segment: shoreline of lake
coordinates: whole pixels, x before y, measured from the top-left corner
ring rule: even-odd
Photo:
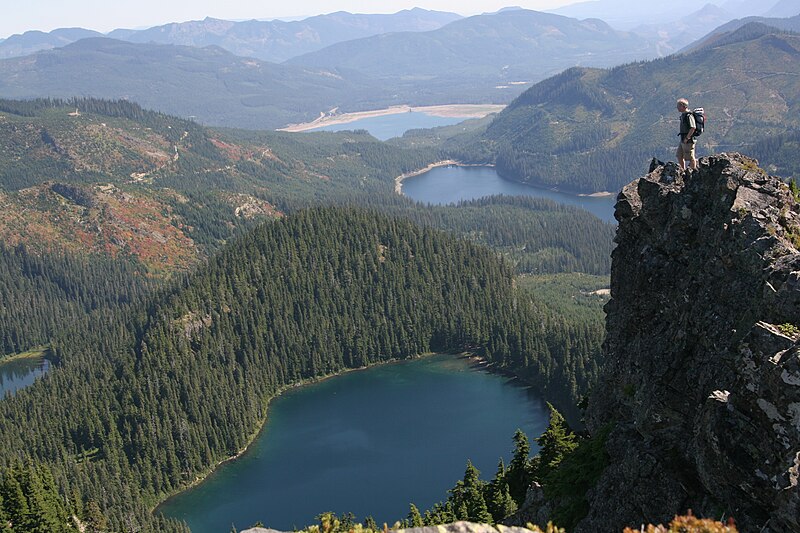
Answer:
[[[453,160],[444,160],[432,163],[421,169],[402,174],[394,179],[395,186],[394,190],[396,194],[402,194],[402,182],[406,179],[418,176],[430,171],[436,168],[449,166],[468,167],[494,167],[494,164],[466,164]]]
[[[614,195],[614,193],[609,191],[597,191],[599,192],[587,193],[581,193],[577,194],[577,196],[584,197],[609,197]],[[558,189],[553,189],[556,190]]]
[[[33,359],[44,358],[51,347],[40,346],[23,352],[12,354],[0,359],[0,364],[1,364],[28,359]]]
[[[466,379],[472,384],[476,380],[489,380],[503,387],[510,387],[519,391],[509,394],[520,394],[532,402],[532,410],[526,410],[523,418],[529,424],[532,420],[535,425],[524,430],[532,435],[538,435],[545,429],[547,420],[544,400],[528,382],[519,378],[506,370],[497,368],[484,358],[472,352],[438,352],[434,353],[425,353],[410,359],[396,359],[378,362],[364,367],[349,369],[314,380],[310,380],[283,388],[280,392],[270,396],[268,410],[265,414],[264,421],[252,434],[245,448],[239,451],[236,455],[217,462],[213,469],[194,481],[191,486],[187,486],[164,499],[151,510],[156,515],[160,514],[180,520],[184,520],[193,527],[197,526],[200,531],[218,531],[224,521],[227,528],[234,516],[236,524],[254,523],[255,520],[265,520],[264,510],[259,514],[251,511],[258,500],[254,495],[259,491],[250,478],[262,480],[257,482],[260,488],[265,475],[267,480],[272,476],[279,480],[287,475],[281,459],[277,463],[270,459],[272,452],[265,454],[265,450],[276,450],[286,446],[284,435],[296,437],[296,430],[285,426],[287,418],[287,406],[292,405],[294,414],[290,419],[295,420],[300,405],[304,409],[309,407],[301,402],[297,405],[297,398],[311,398],[310,394],[330,394],[331,390],[347,395],[343,390],[352,390],[351,384],[356,382],[361,383],[372,377],[353,371],[364,370],[371,370],[379,372],[375,377],[387,375],[405,376],[410,372],[420,372],[412,369],[429,368],[439,368],[438,373],[447,372],[438,376],[425,372],[419,375],[435,380],[426,386],[425,391],[440,390],[434,383],[441,383],[441,391],[447,391],[450,382]],[[276,507],[272,505],[272,510],[267,513],[271,521],[282,524],[283,530],[290,530],[294,521],[299,521],[293,526],[313,524],[313,512],[320,509],[296,509],[292,506],[286,507]],[[346,437],[347,441],[354,440],[356,447],[347,453],[359,455],[360,446],[365,446],[359,436],[361,428],[356,427],[355,431],[349,425],[339,426],[340,422],[336,422],[336,427],[345,427],[344,433],[338,435],[334,432],[330,442],[335,453],[339,445],[344,442],[341,437]],[[380,506],[362,505],[358,513],[367,516],[372,509],[381,509],[382,517],[394,519],[403,514],[390,506],[388,511]],[[317,387],[306,387],[306,385],[319,385],[335,376],[341,376],[345,381],[332,383],[319,389],[320,393],[314,392]],[[333,461],[315,465],[315,471],[324,472],[317,477],[324,479],[332,474],[325,472],[329,464],[338,464]],[[293,494],[302,488],[302,482],[299,487],[291,484],[284,487],[283,482],[279,482],[281,489]],[[422,498],[427,502],[435,500],[449,485],[445,483],[442,490],[437,490],[434,496],[427,494]],[[494,433],[497,435],[510,435],[515,427],[521,427],[516,420],[510,429]],[[494,441],[491,450],[505,450],[505,440],[501,439],[500,443]],[[321,428],[315,420],[303,426],[305,432],[310,428]],[[387,435],[391,433],[387,428],[377,425],[378,435]],[[459,378],[454,376],[486,374],[486,378]],[[492,457],[489,462],[483,457],[484,468],[490,468],[496,458],[490,453]],[[461,465],[448,464],[447,468],[448,476],[451,471],[457,470]],[[437,394],[444,394],[443,398],[452,398],[446,393],[437,391]],[[256,477],[245,472],[259,471]],[[364,452],[375,461],[366,447]],[[273,482],[270,490],[276,490],[277,485]],[[275,404],[270,403],[277,398],[281,401]],[[470,453],[458,455],[466,457],[471,457]],[[335,411],[337,413],[348,411],[344,409]],[[514,412],[513,408],[502,412]],[[374,500],[376,498],[368,497],[366,501]],[[356,480],[362,474],[356,473]],[[415,448],[407,446],[403,450]],[[401,379],[399,383],[409,380]],[[373,429],[377,426],[367,426]],[[329,434],[323,431],[323,436]],[[382,464],[377,469],[384,468]],[[342,508],[348,507],[336,504]],[[232,464],[224,465],[227,461]],[[387,389],[380,389],[385,393]],[[328,420],[329,413],[324,420]],[[465,442],[470,439],[461,439]],[[398,366],[397,370],[391,369]],[[329,449],[327,444],[324,449]],[[437,483],[442,480],[437,478]],[[408,364],[408,370],[404,370]],[[408,486],[404,492],[408,492]],[[487,377],[492,375],[497,377]],[[297,389],[307,389],[302,391]]]
[[[490,114],[500,112],[506,105],[496,104],[448,104],[446,105],[420,106],[398,105],[382,109],[338,114],[337,107],[328,112],[321,112],[318,118],[310,122],[295,124],[290,124],[283,128],[280,128],[276,131],[293,132],[302,132],[324,127],[350,123],[364,119],[413,112],[417,112],[437,117],[482,118]]]
[[[377,362],[369,365],[355,368],[346,368],[341,371],[306,380],[279,388],[277,392],[266,400],[265,413],[257,428],[247,439],[245,446],[234,455],[219,461],[195,478],[192,482],[162,499],[149,510],[151,514],[157,513],[159,508],[170,500],[196,487],[202,483],[210,476],[214,474],[219,468],[227,463],[232,462],[242,457],[256,441],[266,427],[271,402],[287,392],[309,386],[318,384],[330,379],[347,374],[371,369],[380,366],[401,363],[410,359],[392,359],[390,360]],[[416,360],[435,355],[438,352],[427,352],[416,356],[411,359]],[[472,357],[466,352],[462,352],[458,357]]]

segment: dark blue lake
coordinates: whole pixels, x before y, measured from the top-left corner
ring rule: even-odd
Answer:
[[[423,510],[447,497],[446,491],[462,478],[467,459],[471,459],[487,479],[493,477],[500,456],[508,463],[513,448],[512,435],[520,427],[533,439],[546,428],[548,413],[538,395],[498,375],[473,369],[469,360],[447,355],[438,355],[407,362],[384,365],[362,371],[352,372],[286,393],[271,402],[265,428],[244,456],[225,464],[200,485],[166,502],[157,511],[187,521],[194,533],[227,533],[233,524],[241,530],[260,520],[268,527],[287,530],[313,523],[316,515],[326,511],[353,512],[359,521],[371,514],[380,524],[405,518],[411,501]]]
[[[502,179],[492,167],[471,167],[447,166],[435,168],[418,176],[407,178],[402,183],[402,193],[417,201],[440,205],[500,194],[517,196],[522,195],[549,199],[562,204],[577,206],[590,212],[604,221],[616,223],[613,215],[616,195],[598,197],[580,196],[527,185]]]

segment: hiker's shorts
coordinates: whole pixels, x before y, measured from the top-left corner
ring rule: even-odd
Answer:
[[[694,139],[688,143],[680,142],[677,149],[676,154],[678,161],[691,161],[696,159],[695,152],[695,143]]]

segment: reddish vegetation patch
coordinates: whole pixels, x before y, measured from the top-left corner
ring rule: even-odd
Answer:
[[[230,160],[252,159],[254,154],[252,150],[247,150],[241,146],[232,144],[216,139],[211,138],[210,141],[214,146],[224,152]]]
[[[47,184],[0,197],[0,232],[7,244],[14,245],[23,243],[30,247],[46,249],[55,246],[78,252],[93,251],[111,255],[128,254],[135,256],[154,271],[164,273],[187,269],[199,260],[198,253],[193,241],[179,228],[169,206],[157,198],[139,193],[126,192],[112,186],[85,187],[92,195],[94,202],[91,208],[79,206],[52,192]]]

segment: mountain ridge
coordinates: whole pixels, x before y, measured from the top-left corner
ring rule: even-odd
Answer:
[[[62,48],[40,52],[31,56],[0,60],[0,96],[12,98],[57,97],[67,98],[80,95],[111,99],[131,99],[145,107],[184,117],[197,117],[204,122],[217,125],[247,127],[254,129],[274,128],[290,123],[304,122],[317,118],[320,112],[353,101],[371,102],[368,93],[378,93],[367,80],[354,75],[346,79],[335,74],[314,72],[307,69],[239,57],[216,46],[201,48],[172,45],[139,44],[105,38],[89,38],[74,42]],[[373,102],[379,107],[395,102],[387,100]],[[191,98],[186,88],[192,87]]]
[[[86,33],[81,36],[73,36],[63,27],[50,32],[30,31],[8,37],[5,41],[0,40],[0,58],[16,57],[65,45],[88,36],[105,37],[132,42],[185,45],[201,47],[215,44],[237,55],[251,57],[273,62],[279,62],[297,54],[311,51],[342,40],[390,31],[422,31],[435,28],[462,17],[456,14],[415,8],[391,14],[354,14],[342,11],[311,17],[296,21],[264,20],[232,21],[208,17],[204,19],[166,24],[143,29],[131,29],[119,28],[105,34],[81,28],[74,28]]]
[[[617,63],[657,56],[650,42],[634,34],[616,31],[601,20],[578,20],[554,14],[520,9],[470,17],[453,22],[437,30],[425,32],[387,34],[343,42],[315,52],[293,58],[286,63],[321,69],[330,68],[361,72],[402,87],[412,80],[425,79],[425,91],[432,92],[450,84],[459,85],[461,92],[478,91],[494,101],[502,95],[498,90],[508,92],[510,83],[536,81],[574,65],[610,66]]]
[[[780,145],[787,140],[792,147],[795,141],[781,137],[795,132],[800,120],[800,81],[800,35],[775,31],[745,35],[747,28],[742,28],[740,38],[733,37],[727,45],[702,49],[690,54],[678,54],[651,61],[624,65],[605,70],[574,68],[534,85],[499,113],[481,136],[459,152],[470,162],[470,158],[493,161],[501,174],[510,179],[582,192],[617,190],[635,176],[642,164],[654,156],[664,160],[672,159],[677,142],[678,118],[675,108],[676,98],[688,97],[692,107],[704,107],[708,117],[707,129],[698,140],[698,153],[759,148],[757,155],[774,172],[786,177],[794,175],[800,170],[795,159],[780,154]]]
[[[765,27],[787,31],[800,32],[800,14],[787,18],[748,17],[731,21],[716,28],[709,33],[679,51],[679,52],[686,53],[700,49],[719,45],[736,34],[741,29],[752,24],[752,28]]]

